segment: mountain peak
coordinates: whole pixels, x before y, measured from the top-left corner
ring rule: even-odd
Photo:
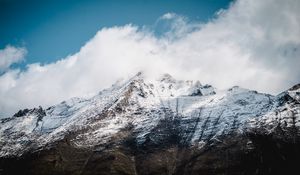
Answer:
[[[170,74],[166,73],[162,75],[161,75],[159,79],[159,81],[167,83],[175,83],[176,81]]]

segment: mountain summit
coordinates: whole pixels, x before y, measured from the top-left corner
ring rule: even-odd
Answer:
[[[184,174],[272,174],[284,172],[292,172],[293,167],[299,158],[300,96],[299,84],[276,96],[245,89],[235,86],[227,90],[218,90],[210,85],[203,85],[198,81],[190,81],[176,80],[170,74],[165,74],[155,80],[146,80],[141,72],[128,80],[119,81],[90,99],[73,98],[45,109],[41,107],[21,110],[11,117],[1,120],[0,135],[0,173],[9,174],[17,173],[22,174]],[[283,166],[290,169],[281,171]],[[15,169],[16,164],[21,168]],[[281,164],[281,168],[276,165]]]

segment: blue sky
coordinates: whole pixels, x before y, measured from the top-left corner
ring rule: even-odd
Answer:
[[[185,16],[191,20],[205,22],[214,17],[215,12],[222,8],[226,8],[230,5],[230,0],[131,0],[127,1],[121,0],[92,0],[88,1],[84,0],[30,0],[26,1],[20,0],[0,0],[0,48],[4,48],[7,44],[26,47],[28,52],[24,60],[20,65],[37,62],[44,63],[49,63],[65,57],[70,54],[76,53],[87,41],[93,37],[98,30],[104,27],[121,26],[130,23],[141,26],[153,26],[158,18],[164,14],[170,12]]]

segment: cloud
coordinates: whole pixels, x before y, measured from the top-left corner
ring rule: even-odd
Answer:
[[[201,26],[201,23],[191,23],[188,18],[174,13],[166,13],[157,20],[154,26],[153,31],[157,38],[162,37],[166,40],[173,41],[174,41],[184,37],[191,32],[199,30]]]
[[[226,10],[219,11],[214,19],[204,24],[196,22],[191,22],[185,17],[172,13],[168,13],[158,19],[158,23],[167,23],[170,29],[158,37],[151,28],[128,25],[102,29],[76,53],[51,64],[42,65],[38,63],[29,65],[26,70],[8,69],[0,78],[0,99],[6,99],[0,101],[0,115],[9,116],[19,109],[41,105],[45,107],[75,96],[89,96],[110,85],[121,77],[133,75],[142,69],[150,77],[155,77],[159,74],[167,72],[180,79],[190,79],[199,80],[203,83],[211,84],[220,89],[238,85],[263,92],[276,94],[299,82],[300,78],[300,11],[300,1],[294,0],[283,1],[279,0],[237,0]]]
[[[4,72],[6,70],[14,63],[16,63],[22,61],[27,53],[27,50],[25,48],[21,47],[15,47],[8,45],[4,48],[5,49],[0,50],[0,73]]]
[[[172,19],[178,17],[176,16],[179,16],[174,13],[168,13],[164,14],[161,18],[162,19],[168,19],[166,20]]]

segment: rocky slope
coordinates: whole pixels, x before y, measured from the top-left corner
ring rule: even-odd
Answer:
[[[203,85],[199,82],[176,80],[166,73],[157,80],[147,80],[143,74],[139,73],[129,80],[119,81],[90,99],[73,98],[46,109],[40,108],[20,110],[12,117],[1,120],[0,131],[0,174],[147,174],[261,174],[294,173],[300,158],[299,130],[300,124],[300,85],[295,86],[288,90],[276,96],[260,93],[235,86],[227,90],[220,91],[209,85]]]

